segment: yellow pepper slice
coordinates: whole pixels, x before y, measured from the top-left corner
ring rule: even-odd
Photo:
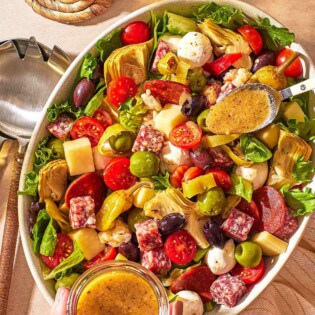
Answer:
[[[203,137],[202,140],[203,145],[207,147],[215,147],[229,143],[237,139],[240,135],[238,134],[231,134],[229,135],[208,135]]]
[[[193,179],[182,183],[183,194],[186,198],[190,198],[197,195],[197,194],[201,194],[208,190],[208,189],[212,188],[216,186],[216,183],[214,179],[213,174],[209,173],[209,174],[199,176],[199,177]]]
[[[59,210],[55,202],[50,198],[45,198],[45,208],[49,216],[55,220],[56,220],[61,229],[63,233],[67,233],[72,229],[69,223],[69,220],[64,217],[66,217],[64,213]]]
[[[253,165],[253,162],[247,161],[241,158],[234,153],[226,144],[220,146],[238,166],[242,166],[249,167]]]
[[[160,74],[165,75],[174,74],[178,65],[179,61],[177,57],[174,53],[170,52],[168,52],[158,63],[157,67]]]
[[[224,208],[221,214],[222,218],[225,219],[228,217],[232,209],[236,207],[239,203],[241,201],[241,197],[237,195],[228,195],[225,200],[226,203]]]

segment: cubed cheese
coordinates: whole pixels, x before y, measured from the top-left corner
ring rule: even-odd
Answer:
[[[181,106],[178,105],[168,104],[164,106],[164,107],[157,115],[154,119],[155,127],[155,128],[166,135],[166,137],[169,137],[170,132],[178,125],[187,121],[187,118],[181,112]]]
[[[83,254],[85,258],[85,259],[89,260],[93,258],[98,254],[105,249],[105,245],[101,243],[101,242],[95,229],[89,228],[83,228],[81,229],[75,230],[71,232],[68,234],[72,240],[76,242],[80,250]]]
[[[69,168],[69,172],[71,176],[78,175],[95,171],[92,150],[90,142],[88,138],[81,138],[71,141],[67,141],[63,144],[65,153],[65,158],[67,162]]]

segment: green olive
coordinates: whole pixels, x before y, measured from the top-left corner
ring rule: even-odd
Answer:
[[[138,151],[131,156],[130,161],[130,170],[132,174],[140,178],[149,177],[156,175],[159,171],[159,159],[154,153],[147,151]]]
[[[205,86],[207,82],[207,79],[202,70],[202,68],[195,68],[197,69],[189,70],[187,79],[189,80],[189,85],[192,91],[196,93],[200,93],[203,89]]]
[[[118,136],[114,135],[109,138],[109,143],[112,150],[118,152],[127,152],[131,151],[134,141],[134,137],[132,133],[128,131],[123,131],[116,135]]]
[[[221,213],[225,206],[225,195],[223,191],[220,187],[215,187],[202,194],[198,195],[197,200],[197,204],[200,212],[205,215],[208,216],[215,216]]]
[[[238,244],[235,249],[235,258],[239,264],[245,267],[257,267],[259,264],[262,258],[262,251],[261,247],[257,244],[249,241],[247,241]]]
[[[48,142],[48,148],[52,149],[59,154],[59,158],[62,159],[66,158],[65,157],[63,145],[63,140],[56,138],[52,139]]]
[[[197,124],[201,127],[203,131],[207,132],[211,132],[210,131],[207,127],[206,124],[206,119],[210,111],[210,109],[207,109],[205,110],[199,114],[198,118],[197,119]]]
[[[135,209],[132,209],[128,216],[127,222],[129,227],[132,232],[136,232],[136,230],[134,226],[136,223],[140,223],[149,219],[151,219],[150,218],[144,215],[143,209],[137,208],[133,208]]]

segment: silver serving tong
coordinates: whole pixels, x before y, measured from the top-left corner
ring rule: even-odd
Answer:
[[[28,39],[15,39],[6,41],[0,44],[0,148],[4,140],[9,139],[16,139],[19,143],[19,148],[15,158],[10,185],[3,239],[0,258],[0,273],[1,277],[0,286],[0,314],[5,314],[6,312],[16,246],[18,227],[17,193],[20,174],[26,148],[42,109],[54,87],[71,62],[67,55],[58,47],[54,46],[52,50],[42,44],[38,43],[34,37]]]

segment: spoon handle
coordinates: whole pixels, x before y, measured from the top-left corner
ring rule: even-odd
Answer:
[[[311,90],[315,89],[315,78],[310,78],[310,79],[303,81],[295,85],[282,90],[281,92],[283,99],[286,99],[292,96],[298,95]]]
[[[18,234],[18,217],[17,196],[17,192],[19,184],[19,179],[21,171],[24,154],[24,148],[20,146],[19,151],[16,155],[13,166],[9,191],[9,196],[8,200],[2,245],[0,259],[0,275],[1,279],[0,284],[0,314],[6,314],[8,301],[9,293],[13,270],[13,266],[15,257],[16,250],[16,246]]]

